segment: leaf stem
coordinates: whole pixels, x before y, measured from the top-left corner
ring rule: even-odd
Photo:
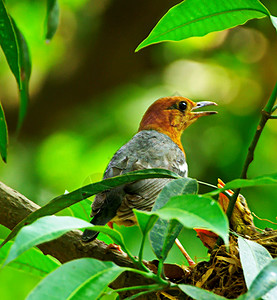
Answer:
[[[143,254],[144,248],[146,237],[148,235],[144,234],[143,235],[142,240],[139,252],[138,259],[139,257],[138,262],[141,264],[143,264],[142,259],[143,261]]]
[[[211,187],[215,189],[218,189],[218,187],[212,184],[197,180],[198,183],[206,186]]]
[[[158,277],[159,278],[163,280],[164,271],[163,264],[164,260],[162,259],[160,259],[158,265],[157,275]]]
[[[253,160],[254,158],[254,152],[262,132],[266,123],[271,117],[272,112],[276,109],[274,105],[277,95],[277,83],[276,83],[272,93],[265,107],[264,108],[261,113],[261,118],[254,136],[252,141],[248,149],[247,157],[246,157],[240,177],[240,179],[246,179],[247,177],[247,173],[249,166]],[[230,200],[228,208],[226,213],[228,217],[229,221],[230,221],[237,198],[240,192],[240,188],[239,188],[234,191],[234,193]]]
[[[125,251],[126,249],[124,250],[129,257],[136,266],[137,264],[137,266],[140,270],[144,271],[145,274],[145,272],[149,273],[150,271],[143,263],[142,261],[138,260],[136,260],[134,256],[128,251],[127,252]]]
[[[126,271],[134,272],[138,274],[142,275],[147,278],[150,279],[151,279],[159,284],[161,284],[165,287],[170,285],[171,284],[167,281],[163,279],[157,275],[151,272],[147,269],[147,272],[131,268],[125,268]]]
[[[122,288],[117,289],[110,292],[110,293],[119,292],[127,291],[132,290],[149,289],[150,289],[154,290],[152,289],[160,288],[160,285],[158,284],[154,284],[150,285],[145,285],[137,286],[133,286]]]

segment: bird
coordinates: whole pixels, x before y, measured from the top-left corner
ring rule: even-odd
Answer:
[[[257,231],[254,222],[252,214],[248,206],[247,202],[245,198],[242,194],[239,194],[237,198],[233,212],[230,221],[230,228],[236,232],[243,235],[247,235],[252,237],[256,235]],[[215,247],[218,237],[218,235],[208,230],[204,229],[195,229],[197,235],[205,246],[209,249],[213,249]],[[224,193],[220,193],[219,196],[218,201],[225,214],[229,204],[229,199]],[[217,187],[220,188],[224,188],[225,184],[219,177]],[[235,193],[231,190],[224,191],[229,196],[231,196]]]
[[[179,96],[174,96],[170,97],[164,97],[157,100],[147,109],[140,123],[138,131],[131,140],[121,147],[114,155],[110,161],[104,173],[103,179],[105,179],[124,174],[131,171],[146,169],[157,168],[167,169],[176,173],[182,177],[188,177],[188,169],[185,152],[181,142],[181,136],[184,130],[201,117],[216,114],[216,111],[195,111],[198,109],[206,106],[217,105],[215,102],[207,101],[194,102],[187,98]],[[91,224],[96,225],[103,225],[108,224],[112,229],[114,223],[118,225],[131,226],[138,224],[132,209],[147,211],[151,211],[152,208],[158,195],[165,185],[172,179],[160,178],[154,179],[146,179],[122,185],[100,193],[96,195],[91,208]],[[85,229],[81,239],[85,242],[93,241],[100,232]]]

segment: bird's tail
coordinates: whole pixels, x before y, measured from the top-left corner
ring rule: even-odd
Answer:
[[[85,229],[84,233],[83,231],[82,240],[84,242],[89,242],[95,240],[99,233],[100,232],[92,230],[88,229]],[[96,225],[95,223],[97,223],[96,218],[93,218],[90,222],[91,224]],[[100,225],[102,225],[101,223]]]
[[[97,237],[99,233],[100,232],[96,231],[90,229],[86,229],[83,233],[82,237],[82,241],[84,242],[88,242],[92,241],[97,238]],[[94,225],[104,225],[111,219],[109,218],[103,218],[101,214],[99,215],[94,216],[90,223]]]
[[[94,240],[98,236],[99,232],[87,229],[83,232],[82,239],[82,241],[85,242],[89,242]]]

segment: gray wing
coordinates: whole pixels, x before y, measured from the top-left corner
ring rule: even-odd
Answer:
[[[118,150],[110,162],[104,174],[104,178],[108,178],[123,174],[131,171],[152,168],[163,168],[173,171],[182,176],[187,176],[187,170],[185,158],[183,153],[175,143],[167,136],[161,133],[154,131],[143,131],[135,135],[131,141]],[[156,198],[162,189],[171,179],[164,179],[158,178],[156,179],[149,179],[137,181],[133,183],[125,185],[97,194],[93,203],[91,216],[95,216],[95,218],[101,219],[97,224],[109,221],[114,218],[117,220],[127,220],[133,216],[132,208],[151,211]],[[105,216],[100,217],[103,213]]]

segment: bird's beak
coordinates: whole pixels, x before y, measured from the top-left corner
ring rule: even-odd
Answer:
[[[207,106],[213,105],[217,106],[218,105],[214,102],[208,101],[203,101],[195,103],[195,106],[190,110],[193,111],[197,109],[200,108]],[[193,116],[198,118],[199,117],[206,116],[214,114],[218,114],[217,113],[216,111],[199,111],[195,112],[192,112]]]

